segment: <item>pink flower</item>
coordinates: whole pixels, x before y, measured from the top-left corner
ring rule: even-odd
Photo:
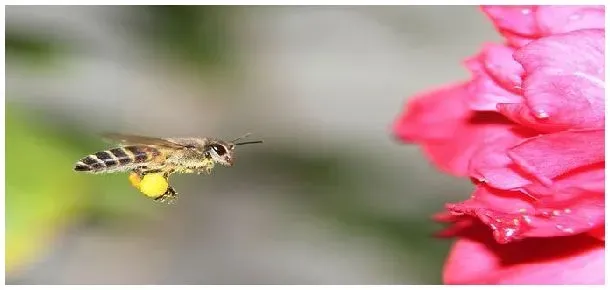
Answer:
[[[510,45],[520,47],[534,40],[551,35],[575,31],[583,29],[605,29],[604,19],[605,17],[605,10],[604,6],[582,6],[573,5],[569,6],[483,6],[482,9],[493,22],[498,30],[507,40]]]
[[[459,238],[453,246],[444,268],[443,278],[445,283],[450,284],[555,284],[559,285],[572,284],[604,284],[604,242],[586,235],[579,235],[551,238],[531,238],[506,244],[499,244],[494,242],[486,228],[479,223],[472,221],[470,227],[458,234]]]
[[[442,235],[459,237],[448,258],[444,273],[445,283],[568,284],[602,284],[604,280],[604,229],[605,223],[604,192],[604,91],[605,87],[604,44],[604,8],[588,6],[535,6],[521,7],[485,6],[484,10],[507,40],[507,44],[486,44],[480,53],[464,62],[473,75],[470,80],[450,85],[415,96],[406,106],[405,111],[394,123],[394,134],[402,141],[420,144],[431,161],[447,173],[471,178],[477,188],[467,201],[448,204],[443,220],[453,224]]]

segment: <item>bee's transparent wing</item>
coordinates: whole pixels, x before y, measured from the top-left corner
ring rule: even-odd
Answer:
[[[123,145],[152,145],[161,146],[178,149],[184,148],[186,146],[161,138],[135,135],[116,133],[106,133],[101,135],[104,139],[112,143],[119,143]]]

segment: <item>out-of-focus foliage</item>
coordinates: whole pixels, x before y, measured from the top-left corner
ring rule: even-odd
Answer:
[[[64,49],[55,42],[52,42],[40,37],[28,35],[7,29],[5,37],[6,60],[16,60],[25,62],[29,65],[34,66],[43,67],[51,64]]]
[[[61,139],[61,135],[55,134],[47,127],[38,122],[33,122],[28,115],[13,107],[8,107],[6,111],[6,242],[6,256],[7,272],[30,261],[41,251],[43,246],[47,245],[55,232],[73,217],[84,197],[81,192],[84,185],[82,179],[75,178],[71,168],[73,161],[73,146]]]
[[[134,18],[142,21],[137,21],[133,32],[144,40],[159,46],[169,57],[177,56],[179,61],[189,65],[190,69],[201,70],[226,68],[232,55],[229,34],[229,7],[221,6],[151,6],[132,8]]]
[[[71,129],[69,124],[45,122],[44,113],[27,110],[9,103],[6,109],[6,263],[8,274],[33,261],[44,249],[52,244],[54,236],[68,224],[74,224],[84,220],[110,221],[119,219],[134,222],[141,218],[148,218],[153,206],[136,191],[129,187],[126,176],[95,176],[79,174],[72,170],[74,163],[83,156],[101,148],[101,142],[93,137]]]

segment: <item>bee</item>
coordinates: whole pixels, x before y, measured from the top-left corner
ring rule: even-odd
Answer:
[[[262,140],[236,143],[250,134],[246,134],[229,142],[213,138],[162,138],[113,133],[109,133],[102,136],[107,140],[119,144],[117,147],[95,153],[82,158],[74,166],[74,171],[99,174],[105,173],[130,172],[129,179],[132,185],[148,196],[157,201],[172,203],[177,197],[178,193],[169,183],[169,175],[176,173],[194,173],[198,174],[205,173],[210,174],[216,163],[229,167],[233,165],[235,160],[234,151],[236,146],[240,145],[262,143]]]

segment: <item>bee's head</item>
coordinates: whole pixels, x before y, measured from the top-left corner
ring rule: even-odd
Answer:
[[[234,150],[236,145],[254,144],[259,143],[263,143],[263,140],[255,141],[244,142],[234,143],[238,140],[244,138],[250,134],[245,135],[228,143],[223,141],[217,140],[212,142],[209,146],[209,153],[212,158],[215,162],[219,163],[225,166],[232,166],[234,161]]]
[[[235,145],[231,143],[227,143],[222,141],[214,141],[209,145],[209,149],[208,151],[211,158],[216,162],[225,166],[232,166],[234,161],[233,157]]]

